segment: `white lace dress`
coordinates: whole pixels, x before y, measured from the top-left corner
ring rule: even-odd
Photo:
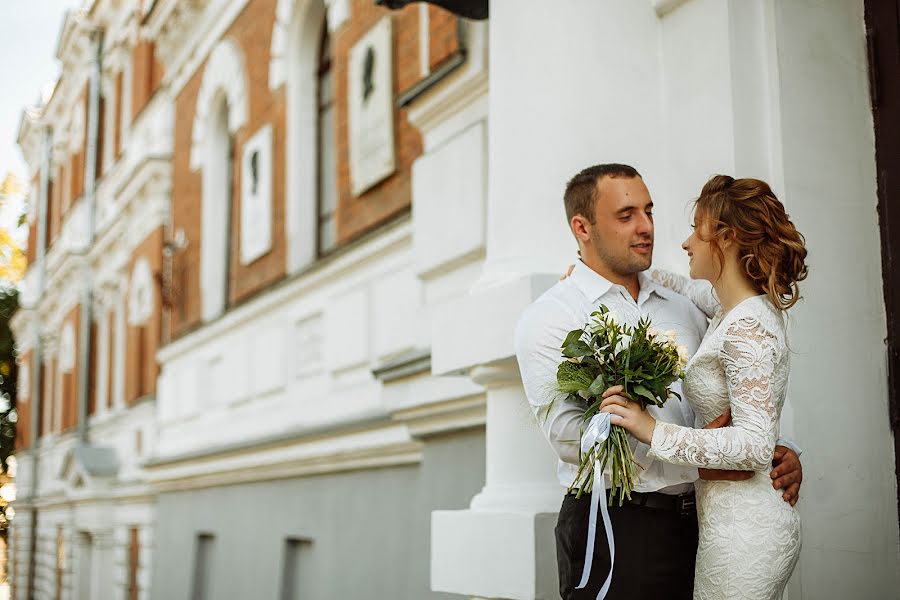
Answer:
[[[773,488],[769,474],[774,447],[779,434],[779,420],[785,397],[790,365],[783,316],[765,296],[750,297],[724,315],[710,285],[663,271],[651,272],[652,279],[692,299],[697,306],[713,318],[706,336],[687,366],[683,390],[695,413],[697,428],[719,416],[730,406],[732,413],[732,427],[704,430],[658,422],[652,438],[650,454],[671,463],[710,468],[755,471],[753,478],[742,482],[698,481],[696,487],[699,533],[694,590],[694,599],[780,599],[798,558],[801,545],[801,530],[798,512]]]

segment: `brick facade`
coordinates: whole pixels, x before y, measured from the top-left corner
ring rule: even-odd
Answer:
[[[411,165],[423,150],[420,135],[408,122],[405,109],[395,114],[396,172],[357,198],[351,192],[349,154],[347,58],[352,45],[384,16],[394,18],[394,96],[412,87],[421,78],[419,48],[419,14],[417,5],[398,11],[389,11],[367,0],[356,0],[352,2],[350,19],[331,35],[335,97],[335,148],[337,163],[337,239],[339,247],[408,211],[411,204]],[[235,305],[266,289],[284,277],[286,272],[286,242],[283,224],[285,212],[286,172],[291,166],[286,164],[286,85],[270,92],[268,82],[272,28],[275,20],[276,0],[252,0],[223,36],[236,42],[243,53],[245,65],[254,65],[248,71],[249,114],[247,124],[234,134],[233,161],[239,165],[243,144],[264,125],[271,124],[273,129],[273,235],[271,251],[248,266],[239,263],[240,216],[240,169],[235,169],[232,183],[228,305]],[[200,278],[202,217],[201,213],[202,173],[190,169],[191,135],[198,96],[206,65],[200,66],[175,99],[175,150],[173,160],[173,222],[175,229],[183,229],[189,242],[189,247],[174,259],[173,277],[177,295],[171,321],[171,338],[176,337],[198,326],[201,321]],[[439,58],[456,50],[456,19],[444,11],[439,11],[430,29],[449,39],[435,45]]]
[[[132,54],[132,75],[131,98],[132,120],[138,116],[161,84],[163,76],[163,69],[156,56],[154,42],[147,40],[137,42]]]
[[[134,405],[143,398],[155,394],[157,376],[160,370],[154,356],[159,347],[161,330],[161,318],[159,286],[162,260],[163,228],[158,228],[139,244],[132,256],[129,268],[129,273],[133,272],[135,263],[142,258],[148,260],[153,278],[153,303],[155,308],[148,322],[138,326],[128,324],[126,330],[126,352],[125,401],[128,406]]]
[[[336,223],[338,248],[390,221],[408,213],[411,205],[411,166],[422,153],[421,135],[408,121],[406,109],[396,109],[394,121],[396,171],[357,198],[351,191],[349,158],[348,55],[353,45],[384,17],[393,18],[393,97],[410,89],[423,78],[421,49],[420,5],[392,12],[367,0],[351,0],[349,18],[330,34],[334,93],[334,147],[336,162]],[[189,243],[173,256],[171,305],[164,319],[160,291],[164,234],[161,228],[142,241],[131,258],[129,270],[140,256],[148,259],[155,276],[156,312],[144,327],[126,327],[124,393],[126,406],[155,393],[158,366],[154,358],[162,340],[173,340],[201,325],[202,172],[191,170],[190,158],[197,101],[207,62],[200,64],[174,97],[174,145],[172,161],[171,221],[173,231],[183,230]],[[247,70],[248,115],[245,124],[233,134],[233,162],[239,166],[244,144],[264,126],[272,126],[272,249],[246,266],[239,263],[241,169],[234,168],[231,198],[227,309],[270,289],[286,276],[288,247],[285,230],[287,163],[287,85],[271,91],[268,83],[272,32],[275,26],[277,0],[251,0],[221,36],[237,43]],[[130,90],[121,71],[111,73],[113,98],[101,98],[98,156],[102,161],[103,146],[112,144],[112,155],[117,161],[123,150],[122,112],[127,111],[126,119],[137,119],[164,80],[154,41],[141,38],[132,49]],[[47,218],[47,247],[57,240],[71,206],[84,193],[88,114],[88,83],[83,83],[71,112],[83,111],[86,138],[75,150],[54,158],[55,167],[49,175]],[[442,9],[428,6],[428,65],[433,69],[458,51],[456,18]],[[53,398],[53,386],[62,385],[62,414],[52,420],[68,430],[77,424],[78,359],[71,373],[42,380],[45,401]],[[99,326],[92,322],[88,411],[98,411],[95,378]],[[107,335],[109,368],[105,385],[110,406],[114,392],[115,317],[108,312]],[[37,219],[29,231],[28,263],[36,259]],[[75,327],[77,352],[78,308],[65,317]],[[106,131],[106,111],[112,111],[113,127]],[[130,107],[122,100],[130,94]],[[308,172],[311,165],[297,165]]]

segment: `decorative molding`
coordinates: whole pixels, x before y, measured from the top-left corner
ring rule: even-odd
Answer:
[[[379,468],[415,465],[422,462],[423,456],[421,444],[416,442],[409,442],[361,451],[357,450],[326,456],[294,459],[276,463],[265,463],[239,468],[231,467],[228,460],[208,460],[203,463],[203,471],[193,472],[189,474],[174,473],[170,475],[162,472],[158,475],[151,473],[148,478],[161,493],[265,481]]]
[[[426,404],[398,411],[392,414],[394,419],[407,425],[412,436],[420,437],[464,429],[484,426],[486,422],[486,399],[485,394],[480,395]]]
[[[78,152],[84,150],[86,131],[85,114],[84,106],[78,101],[72,108],[70,120],[70,127],[68,139],[68,150],[71,152]]]
[[[392,18],[385,16],[374,25],[350,49],[347,67],[348,79],[347,93],[351,190],[355,196],[359,196],[395,172],[396,162],[394,119],[395,112],[393,86],[394,58]]]
[[[153,315],[156,306],[155,293],[155,283],[152,271],[146,257],[140,257],[135,263],[130,279],[128,298],[128,324],[135,327],[145,325]]]
[[[261,294],[229,311],[223,317],[177,339],[160,349],[156,357],[160,363],[170,362],[202,347],[210,341],[287,302],[294,301],[325,283],[362,268],[379,257],[407,248],[411,242],[411,223],[407,218],[392,225],[337,252],[327,260],[323,260],[266,293]]]
[[[240,228],[240,260],[242,265],[248,265],[269,252],[272,248],[273,228],[273,130],[271,124],[266,124],[243,144],[241,161]]]
[[[249,109],[248,85],[243,54],[238,44],[230,39],[223,39],[213,50],[205,68],[202,83],[198,94],[192,130],[192,142],[190,160],[190,166],[193,171],[202,168],[205,151],[204,141],[206,136],[211,109],[219,92],[224,92],[227,101],[228,111],[227,123],[229,132],[233,134],[247,122]]]
[[[471,369],[469,375],[473,382],[488,389],[500,387],[505,387],[513,385],[521,385],[521,375],[515,359],[508,359],[486,365],[479,365]]]
[[[331,23],[331,11],[323,0],[278,0],[270,45],[269,82],[270,90],[275,91],[287,82],[290,61],[288,57],[292,46],[291,37],[296,28],[295,19],[307,20],[310,14],[320,14],[328,10],[329,31],[333,31]],[[312,9],[319,8],[318,12]]]
[[[66,323],[63,328],[60,334],[58,365],[60,372],[67,372],[73,370],[75,365],[75,346],[74,329],[70,323]]]

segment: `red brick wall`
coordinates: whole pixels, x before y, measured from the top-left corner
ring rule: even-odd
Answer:
[[[457,34],[457,18],[451,13],[439,7],[429,6],[429,67],[433,70],[459,50]]]
[[[155,50],[155,45],[152,41],[142,40],[135,47],[132,54],[132,94],[131,98],[132,120],[137,117],[149,101],[162,81],[163,69],[156,57]]]
[[[419,79],[419,7],[415,4],[399,11],[390,11],[367,0],[352,0],[350,19],[332,34],[334,63],[332,72],[335,89],[335,143],[338,178],[338,199],[337,216],[338,244],[344,244],[408,211],[411,204],[411,164],[422,153],[422,142],[418,131],[409,124],[405,109],[395,114],[396,172],[361,196],[354,197],[350,187],[347,90],[347,59],[351,46],[384,16],[394,19],[394,96],[413,86]],[[286,104],[285,85],[271,93],[268,83],[269,50],[277,0],[251,0],[223,37],[232,39],[241,47],[248,70],[249,111],[247,124],[234,134],[235,166],[239,165],[243,144],[265,124],[273,126],[273,244],[269,253],[247,266],[239,265],[240,215],[240,169],[236,167],[233,185],[230,261],[229,304],[239,303],[285,277],[286,242],[284,238],[285,186],[285,125]],[[173,339],[199,325],[201,320],[200,272],[202,175],[190,170],[191,135],[198,94],[206,64],[200,66],[175,98],[175,147],[173,159],[173,227],[184,231],[189,242],[188,247],[173,258],[175,304],[171,315],[169,336]],[[433,11],[430,29],[432,53],[439,63],[456,50],[456,19],[443,11]]]
[[[175,304],[171,314],[169,335],[171,339],[199,323],[201,319],[200,271],[201,229],[201,198],[202,190],[200,174],[190,171],[190,158],[193,122],[196,100],[203,75],[197,74],[188,81],[175,100],[174,146],[172,172],[172,208],[173,228],[183,230],[188,241],[186,248],[173,256],[172,273]]]
[[[106,121],[107,102],[105,97],[101,95],[100,97],[98,115],[98,136],[96,148],[95,180],[99,180],[102,174],[103,167],[104,147],[107,142],[106,137],[106,129],[105,125]]]
[[[52,423],[54,406],[53,398],[54,392],[55,368],[55,360],[50,358],[42,371],[40,400],[41,406],[41,418],[38,425],[39,429],[39,437],[45,435],[48,431],[44,424],[47,422]]]
[[[77,405],[79,350],[80,307],[76,305],[70,311],[64,319],[61,328],[70,323],[74,334],[74,366],[68,371],[61,374],[62,386],[62,431],[72,430],[78,423]]]
[[[275,0],[256,0],[251,2],[229,30],[227,36],[237,41],[243,50],[249,85],[249,117],[247,123],[235,136],[234,179],[232,205],[232,224],[230,261],[229,304],[237,303],[284,278],[286,265],[286,244],[284,227],[285,209],[285,96],[283,88],[274,94],[269,91],[268,76],[269,53],[275,18]],[[267,123],[273,127],[272,163],[272,206],[273,210],[272,245],[271,251],[245,267],[240,264],[240,193],[242,182],[240,167],[243,145]],[[254,68],[262,64],[265,68]]]
[[[155,356],[159,345],[161,329],[161,319],[159,285],[159,275],[162,266],[161,262],[163,237],[163,228],[160,227],[143,240],[133,254],[129,266],[129,273],[131,273],[137,260],[142,257],[148,261],[154,278],[153,292],[155,309],[148,323],[139,327],[126,324],[126,351],[125,396],[126,405],[131,406],[145,396],[154,394],[156,390],[156,381],[159,371]]]
[[[232,204],[232,226],[229,262],[229,304],[240,302],[283,278],[286,264],[286,242],[284,234],[285,192],[285,112],[284,87],[273,93],[269,91],[268,72],[270,41],[275,18],[276,0],[252,0],[223,37],[233,39],[241,48],[248,71],[249,110],[247,124],[234,134],[234,172]],[[175,146],[173,161],[173,221],[175,229],[183,228],[190,245],[173,259],[173,273],[176,302],[171,321],[171,336],[175,337],[199,324],[201,320],[200,274],[202,173],[190,171],[191,136],[197,99],[205,68],[205,62],[187,83],[176,99]],[[273,234],[271,251],[247,266],[239,265],[240,215],[239,192],[241,183],[239,169],[243,144],[267,123],[273,127],[273,161],[272,170]]]
[[[31,211],[34,216],[33,223],[29,225],[29,230],[26,254],[27,265],[31,265],[36,259],[36,251],[38,243],[38,236],[37,232],[38,224],[41,215],[39,214],[40,198],[41,191],[40,186],[40,170],[34,177],[31,183],[31,189],[30,200],[33,204]]]
[[[114,89],[115,96],[114,109],[114,123],[113,140],[114,148],[113,150],[114,160],[120,156],[121,152],[121,118],[123,107],[124,74],[120,71],[115,77]]]
[[[88,94],[87,85],[86,83],[78,101],[78,110],[83,111],[84,133],[84,137],[81,145],[77,151],[70,155],[69,166],[71,170],[69,197],[69,204],[66,211],[70,208],[84,191],[85,163],[88,133]]]
[[[333,37],[335,62],[334,69],[335,82],[336,140],[338,168],[338,199],[337,216],[338,244],[345,243],[408,210],[411,204],[411,164],[423,151],[419,132],[409,124],[406,109],[395,112],[395,133],[396,173],[358,197],[353,197],[350,185],[348,94],[348,58],[350,49],[367,31],[387,14],[394,18],[394,96],[414,84],[413,73],[419,69],[418,44],[418,5],[411,5],[399,11],[390,11],[366,0],[353,0],[351,18]]]
[[[48,219],[46,233],[46,246],[48,249],[58,233],[60,224],[61,202],[61,196],[63,185],[62,180],[63,168],[59,165],[52,174],[49,185],[48,208]]]
[[[16,409],[18,416],[18,420],[16,428],[15,449],[27,448],[31,443],[30,434],[32,409],[33,403],[33,396],[30,389],[27,391],[29,397],[26,402],[18,401]],[[19,375],[28,370],[28,384],[31,386],[33,379],[32,363],[33,351],[29,350],[20,354],[18,362]]]

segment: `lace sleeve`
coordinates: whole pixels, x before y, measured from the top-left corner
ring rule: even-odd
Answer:
[[[711,284],[705,280],[693,280],[687,277],[663,269],[654,269],[649,272],[650,279],[690,299],[709,319],[719,314],[721,307],[719,300]]]
[[[769,470],[778,433],[778,420],[780,407],[773,393],[779,358],[784,351],[783,341],[766,329],[756,317],[746,317],[733,322],[728,328],[719,356],[724,372],[732,414],[732,426],[718,429],[695,429],[658,422],[652,437],[651,454],[668,462],[699,467],[735,470],[760,471]]]

